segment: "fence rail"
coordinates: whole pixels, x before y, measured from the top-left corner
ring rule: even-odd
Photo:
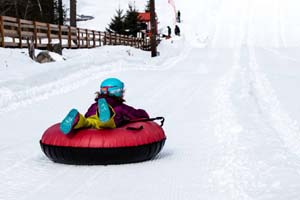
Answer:
[[[98,47],[104,45],[125,45],[146,50],[150,50],[150,44],[149,40],[145,39],[128,36],[112,33],[79,28],[68,26],[51,24],[34,21],[31,21],[12,17],[4,16],[0,16],[0,47],[9,47],[22,48],[26,47],[30,44],[30,40],[34,40],[33,41],[35,48],[45,49],[51,44],[55,44],[59,43],[63,48],[91,48]]]

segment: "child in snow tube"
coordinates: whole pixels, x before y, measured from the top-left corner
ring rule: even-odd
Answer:
[[[121,126],[125,124],[131,120],[142,118],[149,118],[149,116],[145,110],[141,109],[136,109],[128,105],[124,104],[124,83],[116,78],[108,78],[103,81],[100,86],[100,92],[96,92],[97,95],[95,99],[96,102],[91,105],[87,111],[84,116],[75,109],[71,110],[62,121],[60,125],[60,130],[65,134],[70,133],[73,129],[90,128],[100,129],[105,128],[116,128]]]

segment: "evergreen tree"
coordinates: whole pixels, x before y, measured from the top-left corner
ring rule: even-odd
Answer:
[[[105,29],[110,32],[114,32],[120,34],[135,36],[136,37],[138,32],[141,30],[141,26],[140,23],[138,10],[133,6],[130,3],[128,9],[126,12],[125,17],[123,14],[123,10],[120,9],[116,10],[116,14],[112,19],[111,23],[109,24],[109,28]]]
[[[109,23],[109,28],[105,29],[110,32],[114,32],[120,34],[125,34],[124,22],[125,16],[123,14],[123,10],[122,10],[119,8],[120,9],[116,10],[116,15],[110,20],[112,20],[110,24]]]
[[[135,36],[137,36],[137,31],[138,33],[141,29],[139,25],[139,15],[137,9],[130,4],[129,5],[129,9],[127,10],[124,22],[126,34],[129,35],[137,37]]]

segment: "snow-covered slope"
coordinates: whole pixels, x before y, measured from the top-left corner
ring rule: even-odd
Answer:
[[[127,47],[104,47],[86,50],[64,50],[65,60],[42,65],[32,62],[26,55],[26,50],[0,49],[0,119],[1,125],[0,142],[0,189],[0,199],[106,199],[110,200],[121,199],[151,199],[261,200],[298,200],[300,195],[300,96],[297,92],[300,84],[299,53],[300,31],[298,10],[300,5],[296,0],[239,0],[192,0],[188,3],[182,0],[174,0],[177,8],[181,11],[183,23],[179,24],[183,36],[162,41],[158,49],[161,56],[150,59],[150,53]],[[55,164],[45,157],[39,147],[39,141],[44,130],[52,124],[60,121],[73,106],[84,113],[93,100],[94,92],[98,90],[100,81],[111,76],[121,78],[126,84],[126,99],[128,104],[146,109],[151,116],[164,116],[166,120],[164,128],[168,138],[165,147],[155,160],[134,164],[106,166],[78,166]],[[78,2],[80,14],[94,14],[96,19],[81,25],[98,30],[104,29],[118,5],[126,9],[128,1],[116,1],[100,2],[89,0]],[[166,0],[156,2],[161,31],[168,25],[174,26],[172,8]],[[145,2],[135,2],[140,10],[144,7]]]

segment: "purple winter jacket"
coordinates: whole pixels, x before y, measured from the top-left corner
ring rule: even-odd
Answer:
[[[114,110],[116,114],[114,118],[114,121],[116,125],[116,127],[119,127],[125,124],[130,120],[141,118],[149,118],[149,116],[147,112],[145,110],[141,109],[136,109],[123,103],[118,101],[113,98],[109,97],[105,97],[105,98],[107,102]],[[95,115],[97,112],[98,107],[97,103],[97,99],[96,98],[96,102],[91,105],[85,115],[86,118],[90,116]]]

